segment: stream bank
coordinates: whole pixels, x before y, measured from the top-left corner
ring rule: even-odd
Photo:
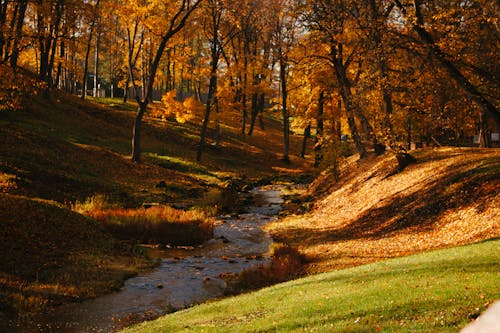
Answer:
[[[270,236],[261,228],[273,219],[283,208],[282,187],[277,185],[255,188],[250,192],[254,200],[254,204],[248,208],[247,212],[241,214],[220,216],[214,231],[214,238],[199,247],[190,248],[150,249],[150,255],[162,261],[159,267],[151,273],[135,277],[126,281],[124,287],[118,292],[91,300],[62,306],[40,315],[27,323],[19,323],[10,330],[16,332],[109,332],[118,329],[134,318],[152,318],[205,301],[226,295],[231,290],[224,277],[233,276],[243,271],[260,265],[269,261],[269,248],[272,243]]]

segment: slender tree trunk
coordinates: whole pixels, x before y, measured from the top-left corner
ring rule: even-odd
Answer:
[[[311,124],[309,123],[307,127],[304,130],[302,147],[301,152],[301,158],[305,158],[307,147],[307,141],[311,136]]]
[[[263,93],[260,94],[259,105],[259,122],[260,128],[263,132],[265,130],[265,126],[263,117],[265,106],[265,94]]]
[[[480,111],[479,124],[479,147],[482,148],[491,148],[491,134],[488,128],[487,120],[487,116],[486,116],[484,111],[482,110]]]
[[[18,14],[16,28],[13,42],[14,48],[13,46],[12,54],[10,60],[10,66],[13,68],[17,67],[17,63],[19,55],[21,38],[22,36],[22,31],[24,23],[25,14],[28,4],[28,0],[21,0],[20,3],[19,13]]]
[[[8,6],[9,1],[2,1],[0,5],[0,62],[5,58],[5,54],[4,49],[5,48],[6,36],[5,37],[6,30],[5,26],[7,14]]]
[[[128,75],[126,79],[126,81],[124,91],[124,95],[123,102],[126,103],[127,103],[129,95],[130,80],[130,76]]]
[[[59,37],[59,32],[61,24],[63,11],[64,7],[64,0],[58,0],[56,7],[56,19],[54,24],[51,29],[51,34],[49,37],[50,42],[47,47],[47,51],[51,50],[50,51],[50,57],[47,69],[47,78],[48,86],[51,87],[53,86],[53,71],[55,60],[55,56],[57,49],[57,44]]]
[[[248,134],[250,137],[253,133],[254,129],[258,113],[258,95],[257,93],[253,93],[252,95],[251,112],[251,116],[250,123],[249,127]]]
[[[93,90],[93,94],[94,98],[100,97],[99,96],[99,81],[98,77],[99,73],[99,60],[101,33],[98,31],[96,33],[96,41],[94,57],[94,75]]]
[[[283,57],[280,57],[280,75],[282,95],[282,106],[283,128],[284,152],[283,160],[286,162],[290,162],[289,156],[289,152],[290,138],[289,140],[290,132],[289,115],[287,105],[287,76],[286,78],[287,65]]]
[[[243,111],[242,120],[242,134],[244,135],[245,133],[248,115],[247,105],[247,101],[248,79],[248,56],[246,53],[244,56],[244,65],[243,82],[243,86],[242,91],[243,89],[242,98],[242,106],[243,108],[242,113]]]
[[[133,162],[140,163],[141,161],[141,138],[142,120],[145,113],[147,109],[147,101],[141,102],[138,101],[138,108],[133,128],[132,143],[132,149],[131,158]]]
[[[204,149],[208,127],[212,102],[216,84],[216,69],[212,68],[212,72],[209,85],[209,89],[208,93],[204,119],[201,130],[200,137],[200,141],[198,146],[197,153],[196,161],[201,163],[202,156]]]
[[[85,99],[87,92],[88,70],[89,72],[88,66],[89,68],[89,60],[91,48],[91,44],[93,36],[93,24],[92,24],[90,29],[89,36],[87,43],[86,53],[85,54],[84,67],[82,81],[82,90],[81,99]]]
[[[314,165],[317,169],[320,165],[323,160],[322,146],[324,130],[324,93],[325,92],[321,91],[318,100],[318,107],[316,133],[314,150],[315,152],[315,163]]]
[[[8,27],[4,27],[6,28],[4,33],[6,33],[6,40],[3,59],[2,57],[0,59],[2,63],[6,63],[8,62],[11,55],[12,49],[16,48],[18,46],[17,45],[13,43],[13,39],[14,31],[16,25],[18,14],[20,10],[21,4],[19,3],[15,3],[15,6],[13,12],[11,16],[10,23]]]

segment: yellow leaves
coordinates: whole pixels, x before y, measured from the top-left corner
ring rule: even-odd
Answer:
[[[172,90],[164,94],[161,99],[160,103],[154,103],[153,108],[152,115],[165,121],[171,116],[175,117],[175,120],[180,123],[184,123],[194,118],[195,114],[201,112],[204,106],[192,96],[187,98],[182,101],[178,101],[176,98],[176,90]]]

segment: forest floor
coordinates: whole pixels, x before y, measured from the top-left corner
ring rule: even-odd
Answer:
[[[132,163],[129,158],[132,126],[135,115],[135,102],[124,103],[118,99],[82,100],[76,97],[54,91],[50,99],[33,95],[24,111],[0,112],[0,325],[3,318],[43,311],[44,307],[94,297],[118,289],[126,278],[152,267],[152,263],[131,245],[117,240],[94,221],[72,211],[70,206],[102,195],[115,207],[136,208],[146,204],[167,203],[186,207],[201,206],[214,214],[220,209],[231,209],[234,202],[224,199],[222,195],[235,179],[241,184],[276,177],[299,177],[311,171],[309,162],[298,157],[301,142],[299,136],[292,136],[291,164],[281,160],[281,124],[270,116],[264,118],[265,130],[256,127],[253,136],[242,135],[239,126],[242,117],[234,111],[221,116],[222,140],[220,147],[214,144],[214,133],[210,131],[202,163],[195,163],[202,114],[198,114],[194,120],[181,124],[173,120],[163,121],[147,116],[143,126],[143,164]]]

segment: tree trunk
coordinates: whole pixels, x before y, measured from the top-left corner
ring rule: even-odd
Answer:
[[[197,151],[196,161],[201,162],[203,152],[206,141],[206,137],[207,133],[212,101],[214,93],[214,89],[216,85],[216,68],[215,71],[212,67],[212,74],[209,85],[209,89],[207,98],[207,102],[205,110],[205,114],[200,135],[200,140]]]
[[[19,11],[17,19],[16,29],[14,37],[12,54],[10,60],[10,66],[13,68],[17,67],[17,63],[20,49],[19,46],[21,40],[22,34],[22,30],[24,23],[25,14],[28,4],[28,0],[21,0],[20,5]]]
[[[0,63],[5,56],[5,54],[4,50],[6,38],[5,33],[6,29],[4,28],[6,21],[8,6],[9,1],[2,1],[0,4]]]
[[[147,102],[139,102],[137,114],[134,123],[132,138],[132,147],[131,158],[133,162],[140,163],[141,161],[141,136],[142,120],[147,108]]]
[[[101,35],[99,31],[97,31],[96,36],[96,41],[94,57],[94,68],[93,97],[95,98],[99,97],[99,81],[98,77],[99,73],[99,61],[100,43]]]
[[[242,134],[244,135],[245,133],[248,115],[247,104],[247,99],[248,77],[248,72],[247,74],[248,68],[248,55],[244,53],[244,63],[243,84],[242,105]]]
[[[89,68],[89,61],[91,46],[93,31],[93,25],[92,25],[89,33],[89,37],[87,42],[87,46],[85,55],[84,66],[82,81],[82,90],[81,99],[85,99],[87,92],[88,70],[89,72],[88,66]]]
[[[361,159],[366,156],[366,150],[361,141],[355,121],[355,114],[358,107],[352,95],[351,89],[351,85],[346,73],[346,69],[342,59],[342,44],[336,45],[332,42],[330,46],[331,56],[331,60],[334,67],[334,70],[339,87],[339,91],[343,101],[347,117],[348,124],[358,153]]]
[[[311,124],[308,124],[308,125],[304,130],[303,140],[301,154],[301,158],[305,158],[307,146],[307,140],[310,138],[311,134]]]
[[[258,110],[259,116],[259,122],[260,128],[263,132],[265,129],[264,121],[263,117],[265,106],[265,95],[263,92],[260,96],[259,105],[259,112]]]
[[[488,128],[487,122],[487,118],[484,111],[482,110],[480,111],[479,130],[479,147],[482,148],[491,148],[491,134]]]
[[[253,133],[254,129],[258,113],[258,94],[253,92],[252,97],[251,116],[248,134],[250,137]]]
[[[282,106],[283,128],[284,152],[283,160],[286,162],[290,162],[289,155],[289,150],[290,140],[289,138],[290,132],[289,115],[287,105],[287,76],[286,78],[287,65],[282,56],[280,59],[280,74],[282,94]]]
[[[315,162],[314,167],[318,168],[323,160],[323,155],[322,148],[324,129],[324,93],[325,92],[321,91],[318,100],[318,105],[317,122],[315,142],[314,150],[315,152]]]

